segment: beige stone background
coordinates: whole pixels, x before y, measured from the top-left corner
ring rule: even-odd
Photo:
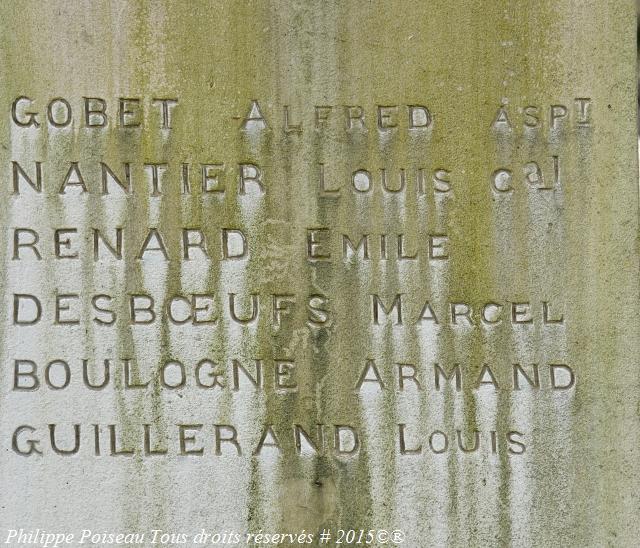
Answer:
[[[634,2],[627,0],[459,0],[372,2],[222,2],[20,1],[0,3],[0,163],[2,174],[0,221],[5,239],[0,254],[5,313],[0,328],[0,526],[53,530],[140,531],[295,531],[321,528],[406,530],[406,546],[631,547],[639,543],[640,441],[638,393],[638,203]],[[148,459],[77,456],[21,457],[11,450],[11,434],[19,424],[34,424],[45,434],[48,423],[119,424],[132,441],[139,423],[153,422],[170,437],[174,423],[233,423],[255,442],[261,424],[353,424],[363,431],[363,449],[355,459],[286,455]],[[301,298],[320,291],[332,297],[333,327],[314,331],[304,326],[304,308],[297,308],[294,328],[273,329],[266,312],[253,329],[224,322],[211,332],[171,326],[95,328],[88,321],[69,329],[46,322],[27,328],[11,325],[12,293],[51,295],[57,291],[83,294],[149,292],[159,300],[176,292],[215,292],[223,305],[225,294],[292,292]],[[207,355],[224,363],[234,356],[294,356],[300,365],[300,394],[116,391],[12,392],[12,360],[69,358],[77,376],[80,358],[95,360],[126,355],[150,365],[173,356],[191,363]],[[116,222],[133,238],[155,225],[171,234],[166,245],[179,254],[178,229],[183,226],[242,226],[251,241],[252,257],[247,263],[137,261],[129,249],[123,262],[94,262],[88,251],[77,262],[11,260],[11,228],[25,225],[43,232],[61,226],[112,228]],[[108,163],[250,161],[266,166],[268,192],[259,199],[228,193],[219,201],[180,196],[176,184],[159,200],[145,194],[107,199],[96,193],[66,198],[52,190],[70,161],[80,161],[95,189],[100,160]],[[358,366],[369,356],[390,376],[394,361],[461,363],[473,374],[490,362],[507,378],[510,363],[569,363],[578,378],[572,391],[434,393],[352,392]],[[503,326],[469,329],[371,326],[369,294],[402,292],[444,307],[448,301],[552,302],[565,312],[566,326]],[[419,138],[401,130],[390,140],[377,130],[347,135],[336,123],[327,133],[288,137],[277,131],[244,134],[236,128],[253,98],[279,126],[283,104],[307,116],[313,104],[341,105],[428,104],[434,116],[433,130]],[[414,264],[310,265],[304,258],[305,228],[326,225],[349,233],[449,233],[452,260],[436,266],[423,259]],[[19,94],[32,97],[41,113],[51,97],[67,97],[77,112],[83,96],[143,98],[151,128],[142,132],[72,127],[21,130],[10,124],[9,105]],[[317,163],[323,162],[344,175],[361,166],[448,168],[452,172],[453,196],[421,199],[347,193],[337,202],[317,198]],[[399,456],[394,424],[408,422],[425,435],[434,430],[526,431],[528,449],[524,456],[452,453]],[[510,197],[492,195],[489,176],[500,165],[518,170],[533,157],[547,163],[553,154],[562,157],[562,183],[550,193],[534,193],[521,184]],[[592,128],[526,133],[517,110],[529,105],[573,104],[575,97],[592,98]],[[52,181],[41,195],[11,196],[10,161],[45,162]],[[171,133],[158,131],[151,98],[176,96],[179,100]],[[491,122],[502,103],[515,115],[512,132],[491,131]]]

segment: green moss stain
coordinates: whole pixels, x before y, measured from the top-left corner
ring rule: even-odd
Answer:
[[[86,328],[81,343],[90,362],[128,357],[146,374],[172,358],[184,363],[190,383],[197,360],[210,359],[227,372],[232,359],[265,362],[265,392],[160,388],[158,378],[148,390],[114,392],[112,410],[124,443],[138,443],[144,422],[152,422],[158,439],[176,437],[174,422],[234,424],[245,452],[241,458],[213,455],[214,440],[203,432],[204,458],[114,458],[123,498],[107,517],[129,529],[177,529],[193,507],[195,527],[222,527],[227,519],[251,532],[266,530],[406,528],[412,545],[431,541],[449,545],[603,545],[630,540],[627,500],[637,480],[637,429],[629,434],[629,406],[639,382],[631,363],[637,350],[637,243],[628,235],[637,229],[637,189],[629,191],[635,133],[632,52],[614,37],[632,33],[623,4],[548,0],[539,3],[461,1],[424,3],[190,2],[93,3],[90,11],[73,2],[5,4],[0,11],[20,31],[0,34],[0,99],[5,106],[22,93],[33,98],[43,120],[45,104],[56,95],[70,99],[77,122],[70,130],[39,129],[32,143],[1,118],[0,159],[10,184],[10,160],[46,162],[45,186],[76,160],[93,193],[71,198],[48,191],[40,198],[43,227],[82,224],[110,231],[124,225],[126,241],[142,241],[148,228],[158,228],[171,257],[181,255],[181,228],[200,228],[209,236],[211,260],[200,270],[187,261],[140,262],[126,244],[124,264],[106,268],[86,252],[78,263],[78,292],[150,293],[158,304],[180,293],[213,293],[220,318],[215,326],[190,330],[161,322],[149,327]],[[429,382],[434,361],[449,369],[458,362],[469,380],[488,364],[503,383],[511,377],[511,363],[543,365],[559,360],[576,367],[579,386],[571,396],[539,392],[529,396],[502,388],[488,396],[476,390],[408,393],[398,392],[396,362],[414,363]],[[569,323],[555,332],[545,326],[416,326],[412,317],[426,299],[441,312],[449,302],[558,302]],[[446,233],[450,241],[448,262],[342,261],[340,236],[382,235],[407,234],[409,245],[422,245],[430,233]],[[316,424],[351,424],[360,433],[362,448],[357,458],[334,458],[330,426],[325,429],[325,452],[300,457],[293,446],[292,425],[299,424],[312,433]],[[575,97],[591,97],[593,127],[549,132],[549,106],[558,103],[573,109]],[[122,162],[131,162],[135,193],[117,205],[98,193],[101,160],[120,173]],[[453,447],[457,429],[468,442],[478,429],[485,436],[477,453],[433,455],[425,440],[432,430],[445,430]],[[405,326],[371,326],[371,293],[389,301],[400,292],[406,305]],[[219,261],[218,228],[241,228],[249,241],[249,261]],[[535,160],[549,178],[553,155],[561,159],[561,187],[545,193],[526,186],[522,166]],[[261,295],[258,325],[238,326],[221,317],[230,292],[248,309],[250,293]],[[106,98],[110,128],[96,132],[80,127],[82,96]],[[306,262],[306,228],[331,227],[331,264]],[[146,128],[127,130],[115,128],[118,97],[141,97]],[[271,368],[276,359],[295,359],[298,391],[286,394],[273,391]],[[262,168],[265,194],[237,195],[239,163],[254,163]],[[332,324],[320,328],[306,326],[306,299],[312,294],[328,295]],[[223,163],[225,193],[204,195],[199,188],[201,163]],[[366,359],[373,359],[389,386],[377,393],[353,391]],[[406,131],[403,105],[426,105],[433,116],[433,127],[423,133]],[[398,455],[397,424],[407,422],[426,449],[420,458]],[[251,455],[264,424],[273,424],[285,452],[279,456]],[[148,177],[141,163],[168,162],[162,198],[149,196]],[[271,321],[271,294],[294,294],[296,304],[279,329]],[[159,131],[153,98],[178,97],[171,131]],[[399,129],[387,133],[376,130],[375,105],[399,105]],[[253,100],[258,100],[270,128],[251,132],[238,130]],[[504,433],[526,427],[527,454],[516,458],[505,450]],[[507,196],[491,191],[490,176],[497,168],[511,169],[515,191]],[[364,106],[366,131],[344,131],[346,106]],[[318,164],[324,164],[328,182],[342,187],[338,199],[317,197]],[[357,194],[350,189],[350,174],[359,168],[372,173],[373,191]],[[452,191],[444,197],[432,192],[431,176],[436,169],[450,170]],[[5,183],[0,221],[9,230],[18,211]],[[381,192],[380,169],[394,186],[405,168],[408,190],[395,194]],[[538,105],[543,129],[530,131],[523,126],[523,108]],[[314,106],[333,105],[326,131],[314,129]],[[490,128],[499,106],[508,109],[512,130]],[[190,164],[192,193],[181,193],[181,163]],[[282,132],[284,105],[303,134]],[[203,499],[181,504],[186,485],[198,485]],[[487,430],[499,431],[498,455],[487,454]],[[63,266],[45,285],[74,285]],[[414,193],[416,168],[425,169],[425,196]],[[45,327],[41,333],[52,340],[60,336],[57,327]],[[0,249],[1,264],[11,263],[7,245]],[[91,315],[90,301],[83,300],[83,316]],[[184,341],[199,329],[191,350]],[[0,338],[7,344],[7,326],[0,325]],[[606,80],[594,67],[609,67]],[[126,317],[126,300],[116,313]]]

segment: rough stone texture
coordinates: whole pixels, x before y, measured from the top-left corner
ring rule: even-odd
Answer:
[[[3,172],[1,223],[6,244],[0,248],[5,313],[0,331],[3,370],[0,397],[0,524],[5,528],[113,531],[317,531],[320,527],[405,530],[408,546],[635,546],[639,539],[638,211],[634,2],[593,0],[380,2],[20,2],[1,3],[0,64],[0,162]],[[94,324],[91,295],[114,294],[118,314],[127,315],[126,293],[149,293],[160,303],[173,294],[213,293],[222,316],[217,326]],[[122,389],[122,367],[113,367],[118,386],[95,392],[82,386],[82,358],[98,376],[102,360],[134,359],[146,373],[167,359],[181,359],[191,373],[186,389]],[[192,370],[204,357],[226,365],[232,359],[265,359],[265,390],[196,390]],[[297,423],[311,431],[314,423],[351,425],[361,433],[362,449],[352,457],[297,455],[290,430]],[[342,261],[339,234],[407,234],[408,247],[423,246],[417,261],[381,260],[373,242],[370,261]],[[447,305],[533,302],[534,323],[514,325],[507,310],[501,324],[451,325]],[[68,359],[73,380],[65,390],[12,391],[15,359],[31,359],[42,369],[52,359]],[[200,163],[226,163],[227,192],[220,196],[180,195],[180,163],[191,162],[195,180]],[[140,449],[144,423],[167,435],[171,456],[109,457],[108,424],[116,424],[125,442]],[[402,108],[397,131],[377,130],[375,105],[427,105],[434,119],[429,130],[408,131]],[[181,227],[204,227],[212,233],[213,260],[179,261]],[[125,230],[125,259],[93,261],[91,227],[112,233],[118,225]],[[131,162],[134,195],[100,195],[100,160],[122,175],[122,162]],[[28,293],[43,297],[44,319],[32,327],[12,325],[13,294]],[[371,297],[375,292],[389,302],[400,292],[406,301],[404,325],[373,325]],[[242,228],[249,243],[249,260],[219,261],[218,228]],[[313,263],[305,259],[307,228],[332,227],[334,261]],[[243,456],[213,454],[212,424],[234,424],[246,445]],[[223,314],[229,293],[238,294],[246,313],[251,292],[261,295],[258,323],[241,327]],[[67,426],[60,439],[72,445],[71,424],[82,424],[82,448],[69,458],[47,451],[49,423]],[[146,118],[142,130],[115,127],[118,97],[141,97]],[[264,168],[265,194],[238,195],[235,174],[241,162],[252,162]],[[12,195],[12,160],[33,176],[35,160],[43,162],[43,192]],[[176,455],[177,424],[206,424],[199,437],[206,449],[202,457]],[[26,227],[38,231],[43,259],[13,259],[13,228]],[[80,325],[52,325],[54,294],[79,293]],[[45,455],[24,457],[11,450],[11,437],[19,425],[34,425]],[[79,259],[54,260],[52,228],[77,227]],[[433,363],[460,365],[466,386],[463,391],[433,389]],[[275,393],[272,359],[296,359],[298,391]],[[82,97],[106,99],[109,127],[99,130],[83,127]],[[11,122],[10,105],[21,94],[31,98],[42,125],[22,129]],[[544,192],[525,180],[523,166],[536,160],[552,181],[552,156],[560,158],[559,182]],[[172,260],[135,257],[149,227],[159,227]],[[332,316],[330,326],[308,327],[305,300],[313,294],[327,295]],[[46,123],[46,105],[57,96],[69,100],[74,124],[60,130]],[[510,388],[513,363],[540,366],[541,389]],[[426,386],[423,391],[397,389],[397,362],[416,364]],[[163,197],[150,197],[144,162],[169,163]],[[57,193],[71,162],[78,161],[90,193]],[[577,376],[569,390],[549,390],[549,364],[568,364]],[[279,328],[272,321],[271,294],[295,294],[296,304]],[[388,387],[354,389],[366,359],[373,359]],[[448,261],[430,261],[424,253],[427,234],[448,234]],[[251,455],[264,424],[273,424],[284,448]],[[340,105],[362,105],[368,130],[347,132]],[[238,130],[253,100],[257,100],[271,129]],[[414,191],[394,194],[379,190],[382,166],[395,184],[401,167]],[[171,130],[160,130],[156,98],[177,97]],[[367,168],[374,176],[374,191],[360,194],[349,187],[352,171]],[[456,447],[455,431],[483,433],[480,450],[466,454]],[[330,186],[343,186],[339,199],[318,197],[318,165],[323,163]],[[492,173],[501,167],[513,171],[513,193],[492,190]],[[407,424],[410,447],[423,443],[423,455],[400,455],[397,424]],[[428,450],[428,436],[437,429],[448,433],[451,447],[440,455]],[[507,431],[523,432],[527,452],[511,455],[503,442]],[[314,105],[334,105],[327,130],[314,131]],[[472,385],[484,363],[492,367],[502,388]],[[304,127],[302,135],[282,133],[284,104]],[[434,192],[431,177],[438,168],[450,171],[451,192]],[[579,126],[575,98],[590,98],[590,126]],[[542,324],[541,302],[551,303],[564,324]],[[441,323],[414,323],[429,299]],[[523,108],[537,105],[542,127],[526,128]],[[93,424],[101,424],[103,456],[93,456]],[[568,115],[551,130],[551,105],[566,105]],[[426,169],[425,195],[414,193],[417,166]],[[503,104],[513,127],[492,123]],[[487,435],[498,431],[500,449],[492,454]]]

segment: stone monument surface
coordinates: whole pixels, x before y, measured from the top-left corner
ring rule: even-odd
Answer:
[[[349,1],[53,1],[0,3],[0,119],[2,314],[0,322],[0,543],[12,546],[402,545],[417,546],[637,546],[640,497],[638,230],[635,15],[634,1],[523,0]]]

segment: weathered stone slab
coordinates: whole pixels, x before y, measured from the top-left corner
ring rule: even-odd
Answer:
[[[203,531],[251,545],[270,544],[256,533],[301,535],[295,541],[408,546],[635,546],[639,487],[638,364],[638,209],[635,22],[633,1],[243,2],[17,2],[1,3],[0,122],[2,295],[0,406],[0,535],[6,545],[44,545],[42,531],[70,534],[67,545],[105,545],[111,541],[92,534],[138,533],[141,545],[213,545],[196,536]]]

